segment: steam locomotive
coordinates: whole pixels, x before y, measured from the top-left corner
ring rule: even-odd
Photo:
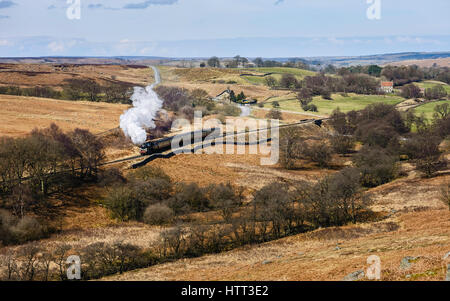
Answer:
[[[183,134],[174,136],[175,137],[169,137],[147,142],[141,146],[140,151],[141,156],[145,156],[163,152],[171,149],[173,140],[176,139],[180,141],[180,144],[176,147],[183,147],[187,145],[190,145],[196,142],[195,140],[197,137],[201,137],[201,140],[204,141],[206,137],[215,131],[213,127],[212,129],[206,129]],[[187,144],[183,144],[186,140]]]
[[[209,135],[216,131],[216,128],[212,128],[182,134],[171,137],[164,138],[147,142],[141,145],[140,150],[141,156],[148,156],[154,154],[161,153],[170,150],[172,147],[172,142],[175,138],[181,143],[176,147],[184,147],[201,141],[194,141],[200,137],[202,142],[207,138],[210,140],[213,140],[220,137],[214,137]],[[316,120],[312,119],[305,119],[300,121],[302,123],[307,123],[312,122],[320,127],[325,119],[320,119]]]

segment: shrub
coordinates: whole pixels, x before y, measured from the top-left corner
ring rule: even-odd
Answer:
[[[373,122],[363,124],[359,126],[355,134],[357,138],[365,144],[372,146],[376,146],[384,148],[388,146],[392,139],[397,139],[397,134],[394,128],[388,124],[381,122],[377,122],[373,121]]]
[[[280,86],[284,88],[288,88],[291,89],[295,88],[298,84],[298,82],[295,76],[291,74],[283,74],[281,79],[280,82]]]
[[[16,241],[20,242],[20,243],[28,241],[40,239],[44,236],[44,229],[36,219],[32,217],[26,216],[18,220],[17,224],[10,229],[15,237]]]
[[[297,128],[291,127],[293,128],[285,128],[280,131],[280,165],[287,169],[292,169],[295,167],[295,163],[296,159],[300,157],[300,153],[304,151],[306,147],[305,141],[301,138],[300,133]]]
[[[324,167],[329,165],[331,161],[333,152],[331,148],[326,144],[322,143],[314,143],[306,148],[306,152],[305,155],[313,162],[317,163],[320,167]]]
[[[278,83],[276,79],[272,76],[269,76],[265,78],[266,85],[270,87],[274,87],[277,86]]]
[[[28,241],[37,240],[43,238],[47,236],[47,231],[34,217],[25,216],[22,218],[17,218],[12,215],[7,211],[3,210],[0,210],[0,241],[5,245],[9,244],[13,244],[24,243]]]
[[[354,148],[355,142],[353,138],[354,137],[342,135],[337,135],[333,136],[330,140],[332,149],[336,152],[336,153],[345,155],[346,154],[350,153]]]
[[[422,94],[420,88],[414,84],[408,84],[404,86],[403,85],[401,92],[401,96],[408,99],[409,98],[418,98],[422,96]]]
[[[104,276],[123,272],[152,264],[149,262],[141,262],[141,258],[144,255],[138,247],[133,245],[120,242],[116,242],[112,244],[108,244],[104,242],[97,242],[89,245],[82,250],[82,278],[86,280],[91,279],[100,278]]]
[[[191,183],[187,184],[186,183],[182,183],[177,186],[176,191],[174,196],[169,199],[169,206],[173,209],[176,214],[182,213],[186,213],[191,211],[195,211],[200,212],[204,211],[210,207],[209,199],[206,196],[203,190],[195,183]]]
[[[433,125],[433,130],[435,133],[437,135],[443,139],[444,139],[450,136],[450,116],[445,117],[447,118],[439,119],[435,119],[435,121]]]
[[[181,226],[177,225],[176,227],[164,230],[160,233],[160,237],[162,242],[162,252],[165,257],[174,256],[172,257],[178,258],[182,256],[185,251],[185,238],[186,230]]]
[[[403,153],[407,155],[411,159],[415,161],[417,169],[422,172],[428,177],[430,177],[437,171],[442,168],[446,168],[446,161],[440,159],[441,152],[439,146],[441,142],[441,138],[428,131],[427,131],[413,135],[407,140],[403,143]]]
[[[104,202],[105,206],[111,211],[113,218],[116,218],[122,221],[139,220],[142,216],[145,207],[145,203],[136,196],[132,189],[124,186],[121,186],[110,191],[107,197]]]
[[[282,120],[282,113],[279,111],[281,110],[273,109],[271,110],[266,114],[266,118],[269,119],[275,119]]]
[[[173,189],[172,183],[162,178],[154,178],[144,181],[134,181],[129,184],[134,193],[137,198],[147,205],[156,203],[161,201],[166,200],[171,196]]]
[[[305,105],[307,105],[313,100],[312,95],[313,97],[311,89],[305,88],[301,88],[299,92],[297,94],[297,98],[302,106]]]
[[[174,216],[174,214],[173,210],[166,205],[164,204],[154,204],[146,208],[143,219],[145,223],[152,225],[162,225],[167,224],[171,222]]]
[[[192,106],[192,101],[191,96],[188,90],[186,89],[175,87],[170,87],[159,85],[155,90],[160,97],[160,98],[164,100],[163,106],[165,110],[177,112],[183,107],[186,106]]]
[[[437,100],[445,98],[447,95],[447,93],[443,85],[436,85],[431,88],[427,88],[425,91],[425,95],[424,95],[427,100],[431,100],[435,99]]]
[[[213,184],[206,188],[206,193],[209,200],[211,204],[211,206],[218,209],[225,222],[230,223],[233,213],[236,212],[242,203],[242,189],[236,189],[229,183],[225,185],[221,183],[217,185]]]
[[[259,225],[259,234],[263,236],[263,240],[265,240],[265,233],[269,231],[271,232],[272,236],[277,238],[288,234],[293,231],[293,227],[299,226],[295,224],[296,219],[293,215],[295,212],[293,204],[288,188],[284,183],[270,183],[254,193],[253,204],[255,220]]]
[[[364,146],[354,158],[354,162],[361,172],[361,184],[366,187],[375,187],[391,181],[397,177],[397,158],[387,153],[387,151],[381,148]]]
[[[444,104],[439,104],[435,106],[434,111],[434,117],[436,120],[443,119],[441,120],[445,119],[450,116],[450,105],[447,103],[442,103]]]
[[[338,108],[333,111],[329,121],[331,125],[339,134],[346,135],[353,134],[354,130],[351,126],[347,119],[347,115],[345,113],[341,112],[339,108]]]
[[[332,100],[331,95],[331,91],[327,88],[323,88],[321,92],[321,95],[323,99],[328,100]]]
[[[169,176],[160,168],[155,166],[150,166],[150,165],[138,169],[130,174],[129,177],[130,180],[139,180],[146,181],[149,179],[162,179],[170,182],[171,180]]]
[[[306,212],[306,219],[316,227],[341,226],[348,222],[355,223],[363,217],[363,212],[370,203],[370,199],[364,192],[359,183],[359,171],[354,168],[346,168],[338,173],[320,180],[315,184],[302,182],[297,185],[295,193],[298,200],[304,204]]]
[[[316,105],[314,104],[310,104],[306,105],[302,105],[302,109],[305,111],[318,112],[318,109]]]

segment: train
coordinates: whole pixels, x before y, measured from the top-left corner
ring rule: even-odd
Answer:
[[[196,137],[201,137],[202,142],[211,134],[217,130],[220,132],[220,130],[215,128],[205,129],[182,134],[171,137],[163,138],[151,141],[148,141],[141,145],[140,150],[141,156],[147,156],[164,152],[170,150],[172,147],[172,142],[175,138],[180,141],[180,145],[177,145],[177,147],[184,147],[201,141],[195,141]],[[318,126],[322,126],[324,119],[304,119],[299,121],[302,123],[313,123]],[[210,137],[207,139],[213,140],[219,137]],[[183,144],[186,140],[187,144]]]
[[[213,128],[209,129],[205,129],[197,131],[193,131],[188,133],[178,135],[171,137],[163,138],[151,141],[146,142],[140,146],[140,152],[141,156],[145,156],[164,152],[172,148],[172,142],[175,138],[180,141],[179,147],[183,147],[187,145],[192,145],[197,137],[201,137],[202,141],[204,141],[206,137],[213,133],[216,129]],[[184,145],[185,140],[189,144]]]

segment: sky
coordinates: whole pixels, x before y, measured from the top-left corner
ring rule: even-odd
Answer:
[[[208,57],[214,55],[224,57],[239,55],[250,57],[293,57],[342,56],[421,51],[431,52],[450,51],[450,0],[228,0],[37,0],[0,0],[0,57],[46,56],[149,56],[172,57]]]

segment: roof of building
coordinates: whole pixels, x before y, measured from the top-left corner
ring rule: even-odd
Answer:
[[[394,83],[392,82],[381,82],[381,86],[384,87],[393,87]]]

